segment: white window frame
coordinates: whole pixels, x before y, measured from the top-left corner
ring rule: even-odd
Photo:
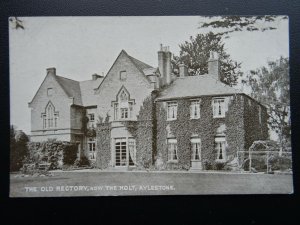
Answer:
[[[168,138],[167,141],[167,148],[168,158],[168,162],[178,162],[178,156],[177,143],[177,139],[173,138]]]
[[[87,143],[88,151],[89,160],[94,161],[96,160],[97,153],[96,152],[96,143],[95,138],[88,138],[88,139]]]
[[[199,138],[192,138],[191,141],[192,158],[192,161],[201,161],[201,139]],[[197,152],[199,157],[197,158],[196,156],[198,155],[196,154]]]
[[[46,129],[57,128],[58,124],[58,112],[55,112],[55,108],[53,104],[51,102],[47,104],[45,111],[46,112],[42,114],[42,119],[43,129]]]
[[[202,102],[198,99],[199,100],[191,100],[190,105],[190,119],[199,119],[200,117],[200,102]]]
[[[216,161],[221,162],[226,162],[227,158],[226,149],[226,138],[224,137],[216,137],[215,140],[215,147],[217,151],[217,156]]]
[[[167,102],[167,120],[170,121],[175,120],[177,119],[177,115],[178,103],[175,101],[170,101],[172,102]]]
[[[225,116],[225,109],[226,99],[224,98],[213,98],[212,102],[213,108],[213,118],[224,118]]]

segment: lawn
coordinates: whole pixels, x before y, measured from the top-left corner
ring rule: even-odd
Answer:
[[[10,174],[10,197],[39,197],[62,196],[96,196],[119,195],[175,195],[180,194],[185,195],[190,194],[194,195],[215,194],[288,194],[293,192],[293,188],[292,175],[274,174],[251,174],[197,173],[175,172],[107,172],[75,171],[70,172],[54,172],[53,176],[37,177],[21,177],[15,174]]]

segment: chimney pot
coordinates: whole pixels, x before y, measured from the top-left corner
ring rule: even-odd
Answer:
[[[46,71],[47,71],[47,75],[50,74],[50,75],[54,75],[55,77],[56,73],[56,68],[54,67],[50,67],[52,68],[47,68]]]
[[[179,77],[182,77],[180,78],[188,76],[188,68],[185,64],[181,63],[180,65],[179,63]]]
[[[92,75],[92,80],[98,80],[96,79],[100,78],[104,76],[99,75],[95,73],[95,74]]]

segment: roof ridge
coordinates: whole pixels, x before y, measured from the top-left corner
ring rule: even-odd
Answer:
[[[56,74],[57,77],[65,79],[76,82],[81,82],[76,80],[75,80],[65,77],[57,75]]]
[[[127,54],[133,61],[137,61],[138,63],[142,63],[143,64],[149,68],[155,68],[146,63],[131,56]],[[137,63],[135,62],[134,62],[135,64]],[[136,66],[138,66],[137,64]]]

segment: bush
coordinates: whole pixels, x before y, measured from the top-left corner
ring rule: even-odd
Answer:
[[[213,166],[213,169],[216,170],[224,170],[226,163],[224,162],[220,162],[216,161]]]
[[[63,164],[68,165],[73,165],[77,157],[77,146],[73,144],[67,144],[64,149],[63,152]]]
[[[90,162],[86,156],[82,156],[80,159],[76,159],[74,162],[74,166],[77,167],[86,166],[90,166]]]
[[[281,171],[285,170],[292,169],[292,159],[290,157],[282,156],[271,156],[269,160],[269,163],[272,170],[281,170]]]
[[[203,163],[204,170],[212,170],[213,168],[213,164],[208,160],[204,160]]]
[[[11,126],[10,131],[10,171],[17,171],[21,169],[23,165],[23,162],[26,157],[28,154],[27,142],[29,141],[28,137],[24,132],[20,131],[15,131],[13,127],[14,126]]]
[[[258,158],[253,158],[251,162],[251,167],[255,169],[257,171],[266,171],[267,169],[266,161],[265,157],[262,157]],[[243,162],[243,166],[242,166],[245,171],[249,171],[249,165],[250,161],[251,160],[247,159]]]

